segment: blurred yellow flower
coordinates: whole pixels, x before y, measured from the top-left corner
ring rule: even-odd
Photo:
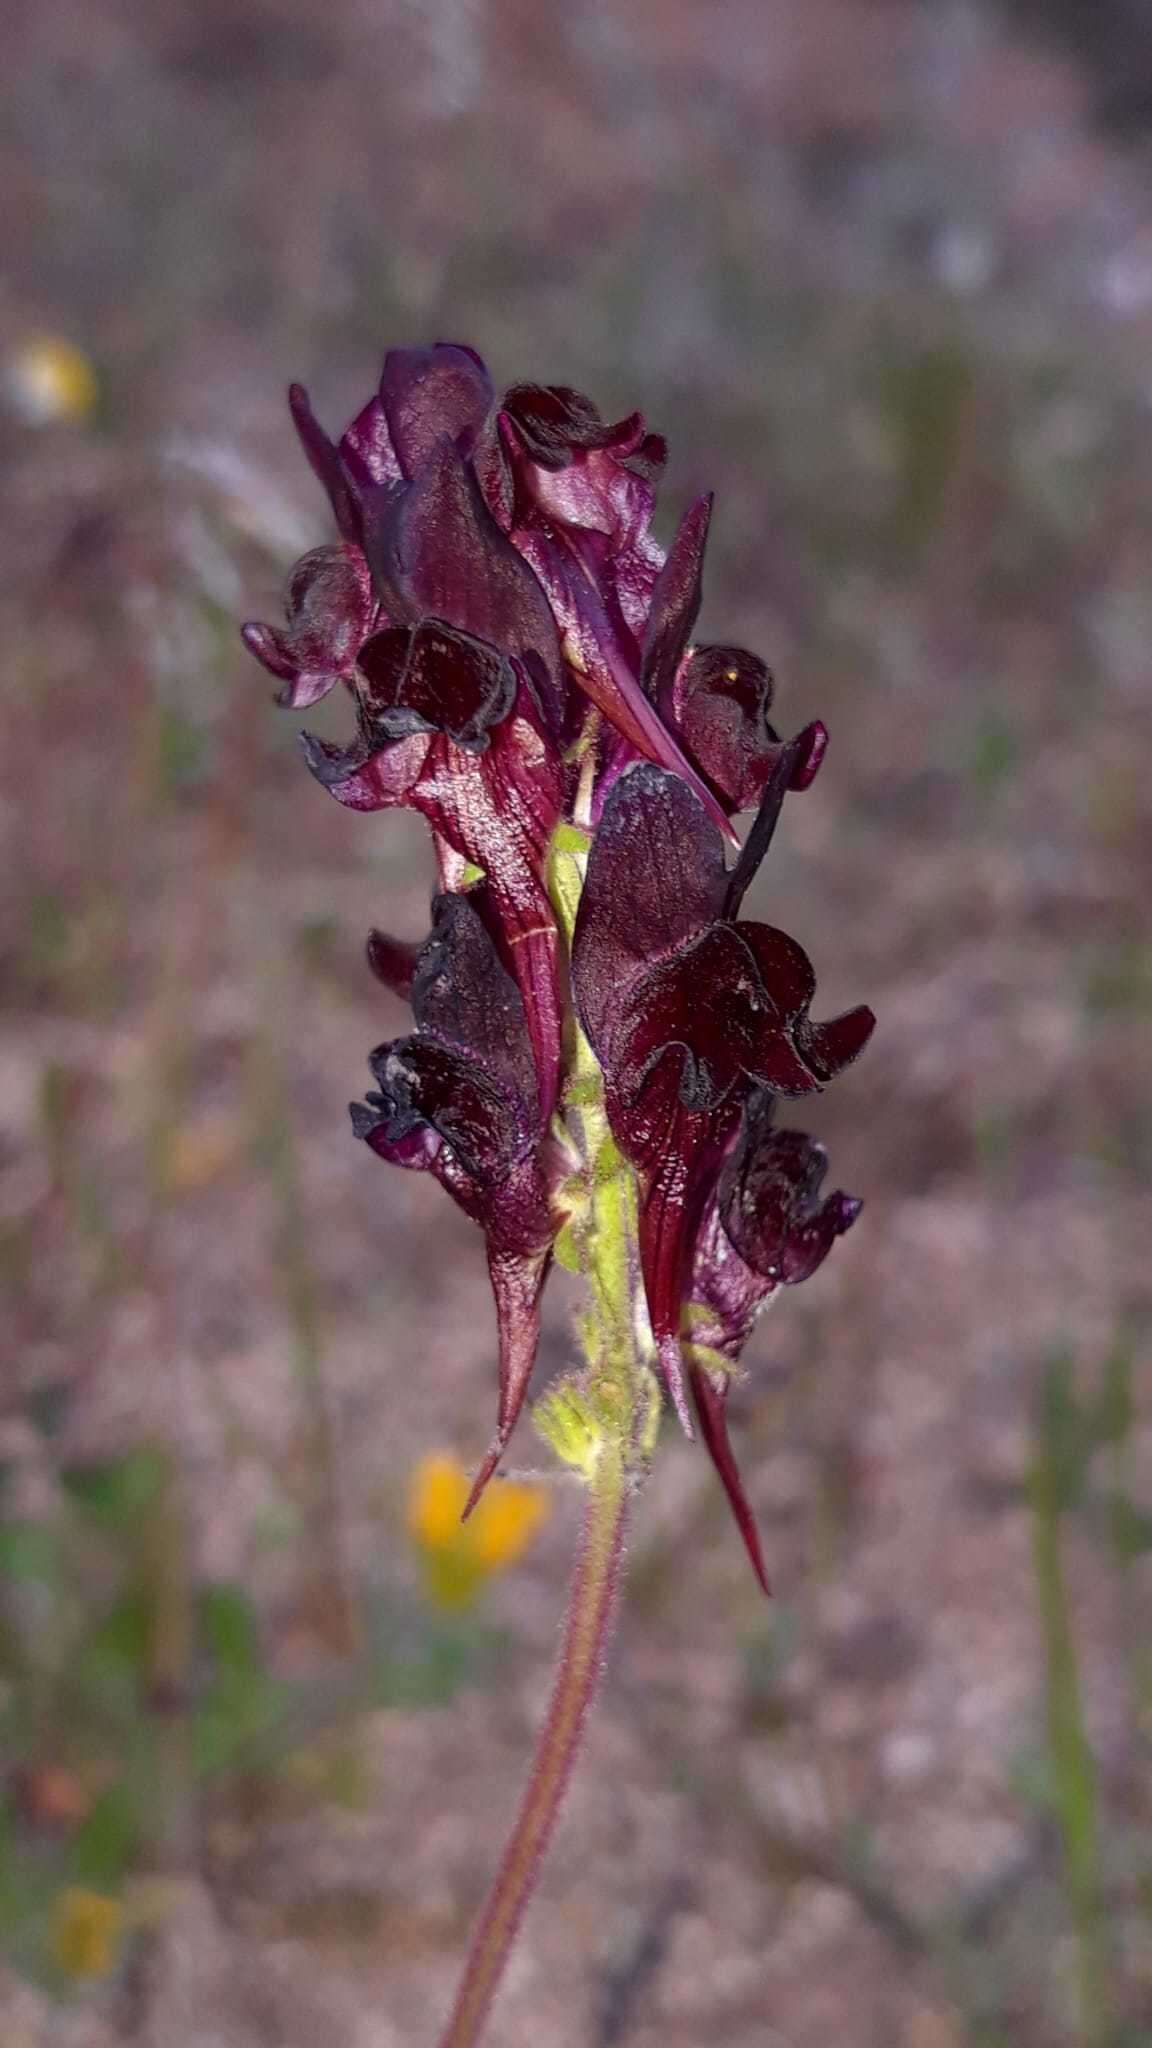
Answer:
[[[84,1888],[72,1887],[63,1891],[56,1900],[51,1929],[51,1948],[55,1963],[73,1978],[93,1978],[106,1976],[116,1964],[124,1918],[123,1907],[117,1900]]]
[[[6,363],[4,381],[11,406],[31,425],[46,425],[61,420],[80,420],[91,414],[97,402],[99,389],[95,372],[87,356],[74,344],[56,335],[31,338],[17,349]]]
[[[469,1475],[452,1454],[440,1451],[423,1457],[413,1472],[407,1504],[407,1526],[420,1558],[428,1594],[440,1606],[458,1609],[471,1605],[486,1579],[518,1561],[550,1510],[547,1490],[539,1485],[495,1479],[465,1524],[460,1519],[470,1488]]]

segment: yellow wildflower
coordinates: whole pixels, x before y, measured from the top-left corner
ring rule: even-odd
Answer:
[[[5,381],[11,405],[30,425],[39,426],[62,420],[83,420],[94,410],[99,393],[96,375],[88,358],[76,345],[61,337],[46,335],[28,339],[7,362]]]
[[[469,1475],[452,1454],[438,1451],[422,1458],[413,1472],[408,1498],[407,1525],[419,1555],[429,1596],[440,1606],[458,1609],[471,1605],[486,1579],[514,1564],[525,1551],[548,1512],[549,1498],[543,1486],[497,1479],[490,1485],[466,1523],[460,1519],[470,1488]]]
[[[116,1963],[124,1917],[123,1908],[119,1901],[85,1888],[71,1887],[64,1890],[56,1900],[51,1927],[51,1951],[58,1967],[73,1978],[96,1978],[108,1975]]]

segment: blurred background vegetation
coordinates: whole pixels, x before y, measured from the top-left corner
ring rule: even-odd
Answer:
[[[496,2024],[502,2048],[1135,2048],[1152,2040],[1152,1399],[1150,1395],[1152,716],[1152,18],[1142,0],[572,0],[561,10],[517,0],[8,0],[1,118],[0,427],[5,576],[0,589],[0,2031],[7,2048],[412,2048],[433,2040],[541,1707],[576,1514],[527,1434],[493,1522],[462,1542],[450,1509],[492,1417],[493,1339],[478,1237],[432,1185],[383,1171],[347,1133],[368,1050],[402,1021],[361,962],[369,924],[421,934],[431,875],[416,826],[339,812],[300,770],[292,725],[237,647],[236,618],[273,616],[288,561],[326,536],[325,509],[287,430],[282,387],[302,376],[332,425],[368,396],[385,345],[444,337],[480,346],[500,379],[573,381],[607,408],[640,405],[673,442],[665,521],[700,487],[719,492],[703,632],[756,646],[776,668],[783,726],[826,715],[834,748],[817,791],[791,812],[761,902],[812,951],[828,1010],[866,997],[881,1019],[869,1058],[815,1115],[839,1183],[866,1196],[865,1218],[822,1273],[764,1325],[733,1407],[779,1595],[763,1607],[701,1460],[669,1432],[636,1527],[622,1630],[588,1758]],[[541,1377],[566,1357],[569,1304],[553,1293]]]

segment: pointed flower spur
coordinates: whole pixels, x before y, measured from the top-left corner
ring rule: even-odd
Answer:
[[[411,1004],[412,1028],[370,1055],[374,1088],[352,1108],[353,1132],[385,1163],[432,1174],[483,1233],[498,1329],[496,1421],[463,1512],[469,1514],[503,1458],[530,1393],[547,1276],[560,1262],[585,1278],[579,1362],[543,1393],[532,1412],[539,1433],[587,1488],[585,1531],[553,1699],[532,1776],[441,2047],[468,2048],[478,2040],[563,1796],[611,1625],[627,1509],[653,1457],[664,1396],[711,1455],[759,1583],[769,1585],[762,1548],[727,1433],[728,1392],[760,1310],[783,1288],[811,1278],[860,1212],[857,1198],[823,1191],[825,1152],[779,1116],[779,1102],[820,1092],[863,1051],[875,1021],[866,1007],[814,1021],[815,974],[805,950],[783,930],[742,915],[745,896],[768,852],[787,796],[810,788],[828,739],[818,720],[786,740],[769,723],[774,681],[760,658],[736,646],[695,642],[712,498],[690,504],[666,552],[650,530],[666,446],[637,412],[613,422],[572,388],[519,383],[500,394],[472,349],[442,343],[388,352],[377,389],[337,440],[330,438],[298,385],[289,402],[304,454],[328,497],[336,533],[292,569],[282,625],[248,624],[244,641],[297,711],[338,688],[351,704],[351,732],[342,746],[302,734],[303,756],[317,783],[353,812],[414,809],[429,823],[439,883],[426,940],[371,934],[367,957],[379,980]],[[732,820],[755,813],[741,843]]]

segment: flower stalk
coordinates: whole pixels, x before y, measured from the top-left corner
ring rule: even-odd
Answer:
[[[564,1800],[602,1670],[616,1603],[631,1486],[622,1456],[613,1446],[604,1446],[587,1489],[582,1543],[572,1584],[562,1646],[550,1703],[518,1814],[490,1894],[475,1930],[465,1970],[441,2048],[472,2048],[479,2039],[538,1876]]]

